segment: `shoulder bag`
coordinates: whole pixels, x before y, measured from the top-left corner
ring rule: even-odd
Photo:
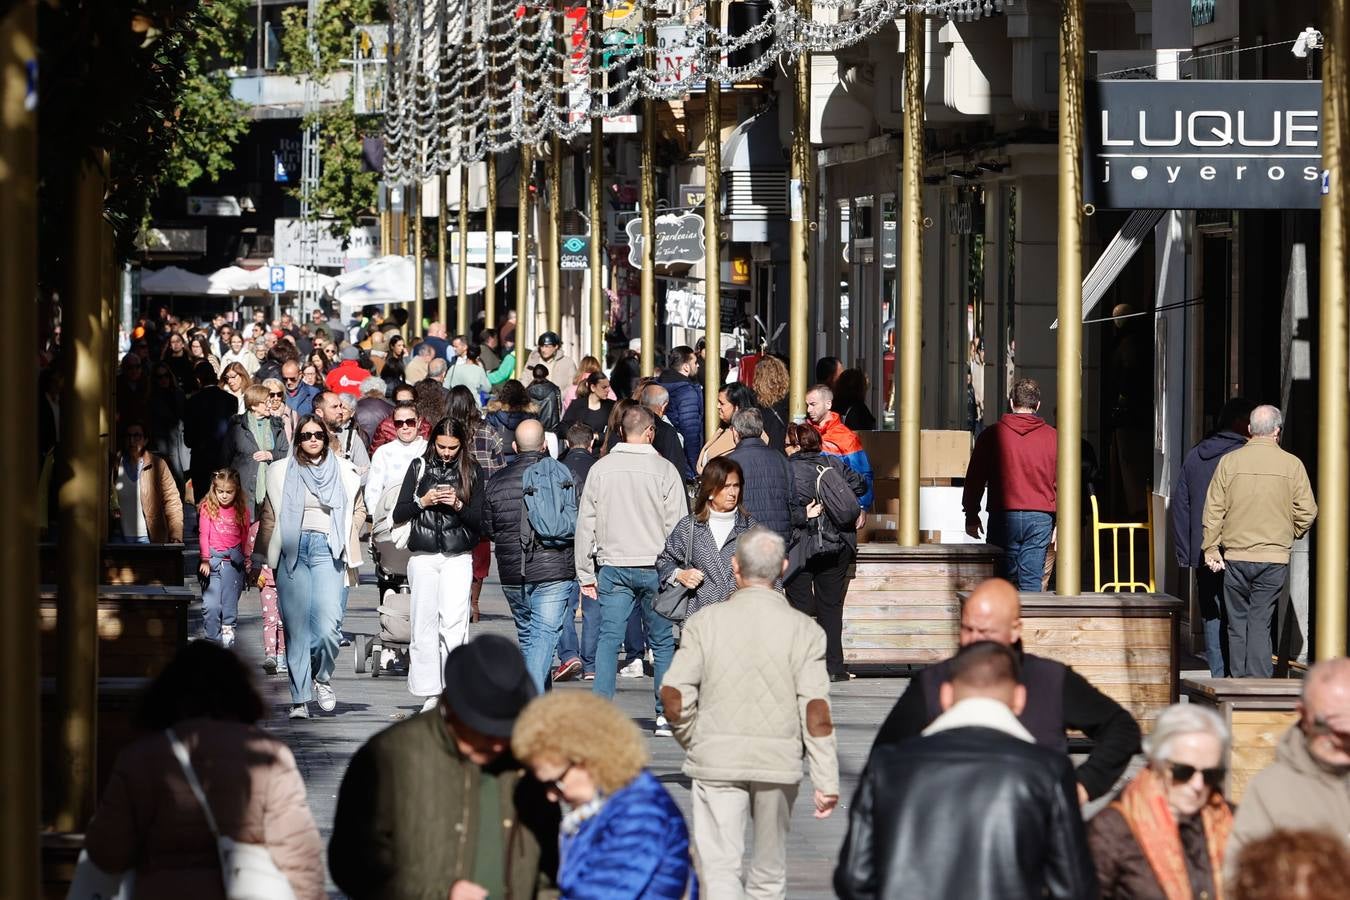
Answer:
[[[207,798],[196,776],[186,748],[171,729],[166,729],[165,733],[186,779],[204,814],[209,828],[216,841],[227,900],[295,900],[294,893],[288,880],[276,865],[267,846],[240,842],[220,834]]]
[[[687,616],[689,600],[697,592],[686,587],[676,579],[661,586],[653,605],[653,611],[664,618],[676,623],[683,622]],[[678,568],[688,569],[692,564],[696,523],[691,520],[682,564]]]

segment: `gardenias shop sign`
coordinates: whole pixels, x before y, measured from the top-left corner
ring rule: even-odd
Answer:
[[[1317,209],[1322,193],[1321,138],[1321,82],[1311,81],[1121,81],[1090,81],[1087,86],[1087,154],[1084,164],[1084,201],[1103,209]]]

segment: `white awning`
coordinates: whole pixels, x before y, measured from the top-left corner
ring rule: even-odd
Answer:
[[[1084,322],[1129,262],[1150,236],[1167,211],[1158,209],[1133,210],[1118,233],[1114,236],[1083,281],[1082,288],[1082,317]],[[1058,318],[1051,325],[1052,331],[1058,327]]]

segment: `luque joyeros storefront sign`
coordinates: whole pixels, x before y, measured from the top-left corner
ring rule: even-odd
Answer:
[[[1321,83],[1317,81],[1199,81],[1104,80],[1087,82],[1086,153],[1084,164],[1084,201],[1102,209],[1315,209],[1320,207],[1322,188],[1321,141]]]

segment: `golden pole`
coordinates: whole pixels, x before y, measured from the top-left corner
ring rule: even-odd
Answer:
[[[448,193],[449,183],[447,175],[440,174],[436,175],[439,200],[437,222],[437,256],[438,260],[437,281],[437,316],[442,325],[449,327],[447,254],[448,230]]]
[[[720,219],[719,212],[721,145],[720,80],[710,76],[705,83],[705,185],[704,208],[705,270],[705,353],[704,376],[705,442],[711,442],[720,425],[717,398],[721,383]],[[720,21],[720,0],[709,0],[706,14],[710,29],[707,34],[710,59],[721,59],[717,49],[717,38]]]
[[[811,327],[809,313],[809,258],[808,223],[811,217],[810,104],[811,75],[809,54],[803,52],[795,61],[795,74],[793,88],[793,130],[790,161],[789,304],[789,411],[793,420],[800,420],[805,414],[805,395],[809,381],[809,334]],[[804,15],[810,15],[810,0],[798,0],[798,9]]]
[[[520,162],[518,178],[518,216],[517,241],[516,298],[515,363],[515,378],[521,379],[529,352],[526,340],[528,297],[529,293],[530,207],[529,185],[533,162],[531,147],[527,142],[520,145]]]
[[[1059,184],[1058,295],[1057,462],[1057,535],[1056,590],[1060,595],[1077,595],[1081,588],[1081,537],[1080,533],[1082,405],[1082,151],[1083,141],[1085,68],[1084,59],[1084,0],[1061,0],[1058,170]]]
[[[925,52],[925,23],[921,12],[912,9],[906,16],[903,97],[904,128],[902,153],[901,278],[899,345],[900,389],[896,404],[899,423],[899,490],[897,542],[900,546],[916,546],[919,542],[921,405],[922,401],[923,212],[922,179],[924,164],[924,126],[923,83]]]
[[[460,185],[458,219],[459,248],[458,253],[458,288],[456,320],[456,333],[467,336],[470,326],[469,306],[467,288],[467,247],[468,225],[469,171],[468,162],[461,162],[460,167]]]
[[[111,224],[105,218],[102,223],[101,266],[101,318],[104,337],[104,373],[116,372],[118,363],[117,341],[111,337],[117,334],[117,316],[120,281],[120,273],[117,266],[116,233]],[[100,411],[100,427],[99,484],[110,485],[110,467],[112,455],[116,448],[115,381],[112,377],[104,377],[104,391]],[[97,517],[100,548],[109,542],[109,517],[105,511]]]
[[[563,274],[558,262],[558,255],[561,245],[561,164],[562,144],[556,133],[550,140],[550,156],[547,167],[547,176],[549,197],[548,206],[549,219],[547,231],[549,243],[547,257],[551,262],[548,273],[547,312],[547,330],[561,335],[561,290]],[[539,257],[542,271],[545,256],[541,251]]]
[[[642,250],[640,262],[640,372],[643,377],[655,374],[655,249],[655,172],[656,100],[644,98],[642,108],[640,203]],[[643,64],[649,72],[655,70],[655,32],[652,9],[645,9],[644,14],[643,41]]]
[[[12,601],[0,604],[0,832],[0,897],[40,897],[39,827],[39,676],[37,603],[20,599],[37,597],[36,447],[31,439],[0,442],[0,466],[17,476],[0,480],[0,506],[7,511],[0,526],[0,564]],[[0,267],[0,294],[8,299],[4,351],[0,353],[0,376],[11,389],[15,422],[35,422],[37,390],[31,343],[37,332],[36,296],[37,172],[36,112],[27,106],[28,66],[36,61],[36,3],[30,0],[12,5],[0,20],[0,247],[4,247],[4,265]]]
[[[603,253],[605,234],[605,218],[602,195],[602,187],[604,168],[603,121],[601,115],[593,115],[590,123],[589,184],[589,208],[590,228],[589,253],[591,353],[604,365],[605,361],[605,307]],[[593,103],[598,103],[603,85],[603,74],[600,69],[602,58],[603,0],[591,0],[590,13],[590,34],[591,46],[590,81]]]
[[[1318,440],[1319,535],[1316,563],[1315,659],[1323,660],[1346,655],[1347,632],[1347,543],[1350,539],[1350,508],[1347,504],[1347,483],[1350,479],[1350,393],[1347,388],[1350,377],[1347,342],[1350,336],[1347,320],[1345,185],[1347,91],[1350,81],[1345,54],[1350,36],[1345,0],[1324,0],[1322,20],[1325,42],[1323,63],[1322,160],[1329,175],[1331,191],[1323,196],[1320,245]]]
[[[421,203],[422,197],[422,186],[420,182],[409,189],[412,204],[410,220],[412,224],[412,239],[414,263],[414,293],[412,309],[410,336],[421,336],[424,332],[424,307],[425,287],[424,283],[422,217]]]
[[[99,517],[105,513],[109,485],[100,478],[104,468],[100,426],[107,366],[102,315],[101,253],[106,155],[100,152],[96,161],[85,161],[77,171],[73,191],[69,295],[63,298],[63,322],[65,382],[61,397],[62,427],[58,501],[62,558],[57,587],[58,653],[57,701],[60,718],[59,793],[54,825],[59,832],[81,831],[94,809],[97,675],[97,598],[101,554]]]

